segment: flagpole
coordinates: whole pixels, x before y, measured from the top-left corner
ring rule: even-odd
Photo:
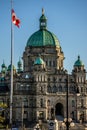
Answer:
[[[10,124],[12,128],[12,108],[13,106],[12,107],[13,103],[13,41],[14,43],[13,34],[13,30],[12,17],[12,7],[13,1],[11,0],[11,82],[10,95]]]

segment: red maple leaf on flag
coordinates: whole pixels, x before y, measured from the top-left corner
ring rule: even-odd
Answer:
[[[13,9],[12,10],[12,20],[13,24],[17,26],[18,28],[20,25],[20,21],[17,17]]]

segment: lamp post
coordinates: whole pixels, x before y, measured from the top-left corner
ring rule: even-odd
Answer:
[[[67,85],[66,96],[66,115],[67,113],[66,117],[62,123],[62,126],[66,126],[66,130],[69,130],[70,125],[72,128],[74,125],[74,123],[73,123],[71,118],[68,117],[68,93],[69,81],[69,75],[67,73],[67,82],[66,80]]]
[[[66,103],[67,101],[66,108],[67,106],[66,110],[67,116],[67,121],[66,126],[67,130],[69,130],[68,119],[68,91],[69,81],[69,77],[67,73],[67,86],[66,99]]]
[[[65,125],[67,129],[65,130],[69,130],[69,128],[74,126],[74,123],[73,123],[71,118],[69,118],[67,119],[66,117],[62,123],[62,127],[63,125],[65,128]]]
[[[78,117],[77,119],[78,115],[78,97],[80,96],[79,89],[77,86],[76,95],[76,121],[78,121]]]

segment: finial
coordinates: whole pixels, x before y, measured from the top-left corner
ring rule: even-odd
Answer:
[[[44,15],[44,8],[42,8],[42,15]]]
[[[4,63],[4,58],[3,60],[3,65]]]
[[[78,55],[78,60],[80,60],[80,55]]]
[[[20,56],[19,58],[19,62],[21,60]]]

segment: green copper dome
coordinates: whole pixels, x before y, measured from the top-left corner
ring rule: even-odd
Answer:
[[[22,62],[20,58],[19,59],[19,60],[17,64],[18,68],[18,72],[22,72]]]
[[[17,64],[19,67],[22,66],[22,63],[20,59],[19,60]]]
[[[3,60],[3,64],[0,66],[2,67],[1,71],[2,73],[6,73],[7,69],[7,68]]]
[[[0,66],[3,68],[7,66],[5,64],[3,60],[3,64]]]
[[[8,67],[7,71],[11,71],[11,63]],[[15,66],[13,64],[13,70],[16,70]]]
[[[32,46],[36,47],[35,46],[37,47],[40,46],[59,46],[60,47],[59,41],[58,40],[56,36],[51,32],[47,30],[47,19],[44,14],[44,12],[42,9],[42,16],[40,18],[40,30],[39,30],[31,35],[27,42],[27,46],[26,44],[27,47]]]
[[[42,57],[37,57],[34,63],[34,65],[40,65],[44,64],[44,61],[40,58]]]
[[[29,39],[27,43],[27,47],[30,46],[49,46],[47,45],[54,46],[60,46],[59,43],[59,42],[56,36],[52,33],[46,30],[40,30],[36,32],[29,38]]]
[[[75,62],[74,66],[84,66],[83,62],[80,60],[80,56],[78,56],[78,60]]]

